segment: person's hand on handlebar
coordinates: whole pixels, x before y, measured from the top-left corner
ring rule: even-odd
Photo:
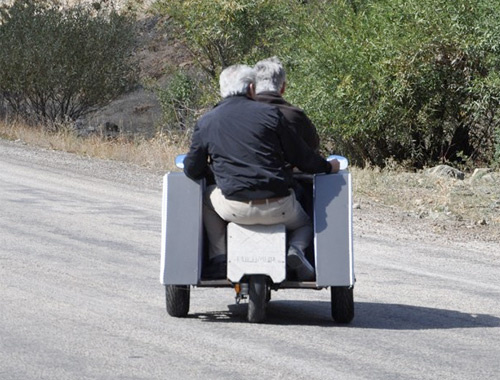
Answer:
[[[335,173],[339,172],[340,166],[340,164],[338,160],[336,159],[332,159],[334,160],[327,161],[330,163],[331,167],[332,168],[330,173]]]

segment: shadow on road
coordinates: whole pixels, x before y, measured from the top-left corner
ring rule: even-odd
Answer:
[[[473,314],[465,313],[453,310],[407,305],[399,304],[391,304],[369,303],[355,303],[357,315],[355,326],[366,328],[397,330],[449,329],[462,328],[473,328],[496,327],[500,327],[500,318],[486,314]]]
[[[408,305],[361,302],[355,302],[355,316],[352,322],[346,325],[336,324],[331,318],[330,302],[304,301],[271,301],[268,306],[266,324],[285,325],[342,326],[352,328],[360,328],[394,330],[412,330],[500,327],[500,318],[485,314],[472,314],[451,310]],[[246,323],[247,304],[229,305],[227,311],[215,311],[204,313],[191,314],[187,317],[199,319],[205,322],[217,322]]]

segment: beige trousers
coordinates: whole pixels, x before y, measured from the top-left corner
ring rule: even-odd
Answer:
[[[248,203],[226,199],[219,188],[214,185],[207,188],[204,198],[203,218],[209,241],[209,258],[212,259],[217,256],[227,254],[226,235],[226,227],[228,222],[233,222],[244,225],[260,224],[264,225],[285,224],[289,237],[289,244],[303,250],[309,245],[313,234],[312,224],[310,219],[297,200],[292,189],[290,195],[281,199],[272,202],[255,204],[251,201]]]

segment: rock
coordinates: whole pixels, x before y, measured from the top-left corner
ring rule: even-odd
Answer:
[[[162,119],[162,113],[160,104],[155,94],[143,89],[138,90],[125,94],[102,108],[89,114],[75,122],[74,126],[79,135],[84,136],[97,133],[106,137],[114,137],[121,133],[125,135],[136,135],[152,137],[160,124]]]
[[[110,122],[107,122],[100,124],[97,129],[97,131],[101,137],[108,138],[108,139],[113,138],[117,138],[120,133],[120,128],[115,124]]]
[[[427,172],[428,173],[432,175],[443,177],[455,178],[460,180],[464,180],[465,176],[463,172],[448,165],[438,165],[438,166],[428,169]]]
[[[493,178],[492,173],[493,175],[493,170],[490,168],[476,168],[473,173],[471,177],[471,181],[479,181],[477,180],[486,181],[491,181]]]
[[[492,169],[490,168],[476,168],[473,173],[471,177],[472,178],[480,178],[486,174],[492,172]]]
[[[415,199],[414,202],[413,202],[415,206],[422,206],[424,204],[424,200],[422,199]]]

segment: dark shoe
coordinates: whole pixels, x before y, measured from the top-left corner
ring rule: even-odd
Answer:
[[[227,279],[227,265],[225,256],[220,256],[222,257],[217,256],[216,258],[210,261],[208,266],[203,270],[202,278],[210,280],[221,279]]]
[[[315,274],[313,266],[309,263],[304,254],[302,250],[294,246],[290,246],[288,250],[287,259],[287,265],[296,271],[299,281],[310,281],[314,280],[314,276]]]

